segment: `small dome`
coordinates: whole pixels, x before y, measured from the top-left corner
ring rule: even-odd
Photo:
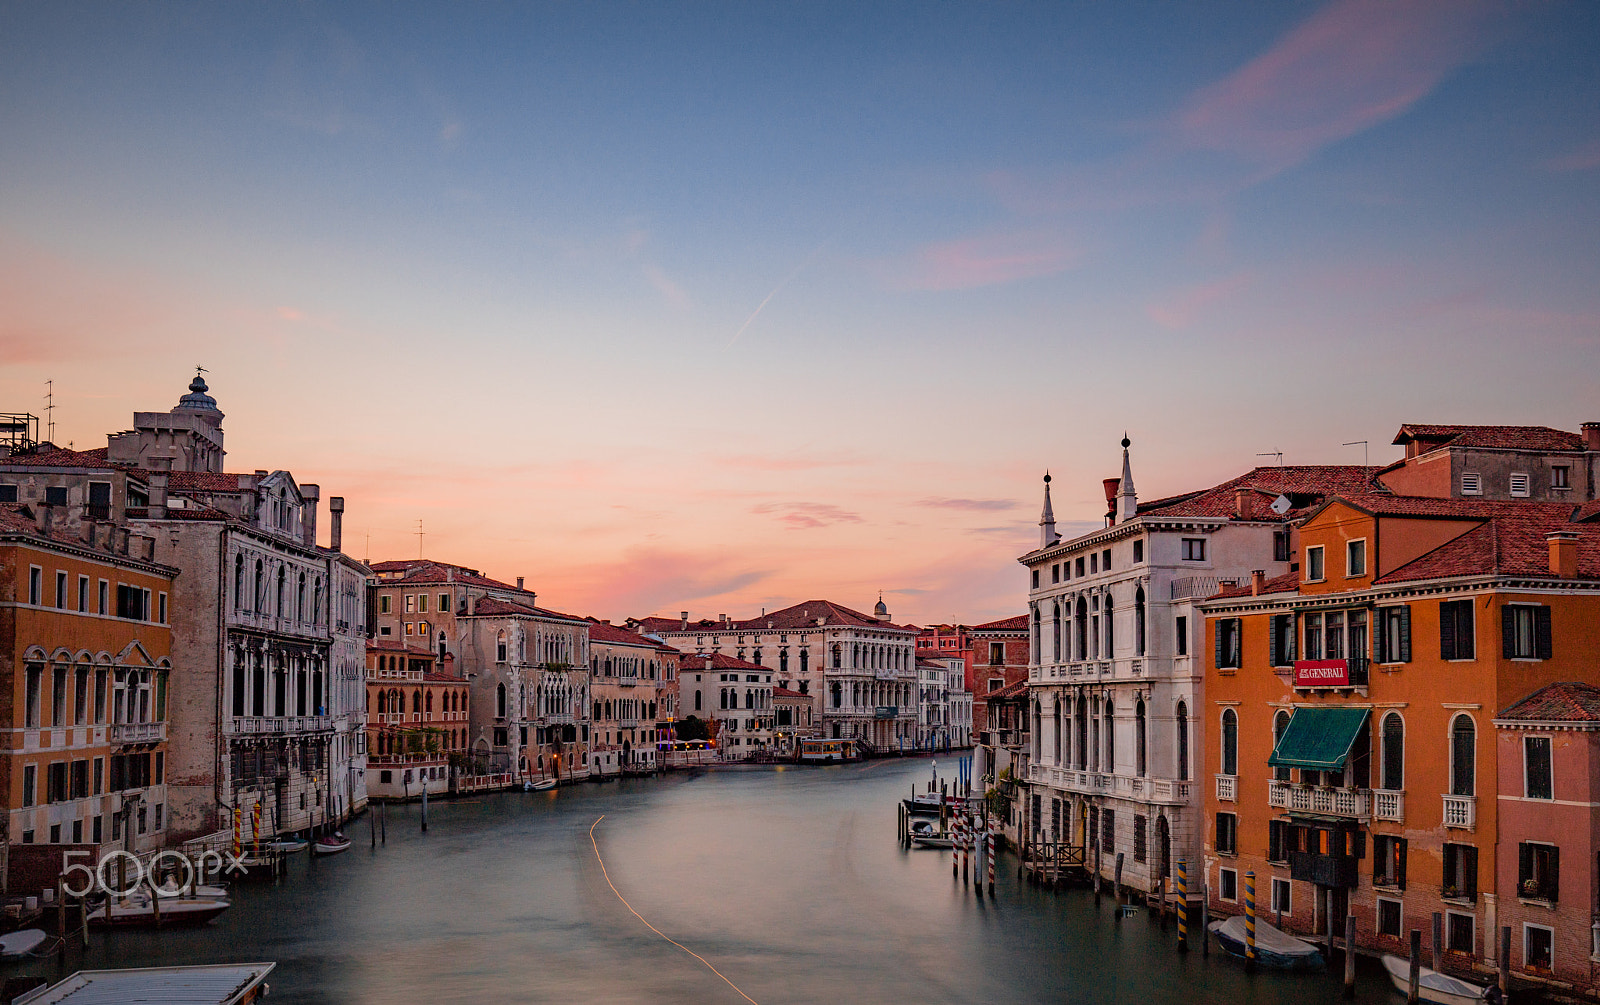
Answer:
[[[888,609],[880,593],[880,596],[874,610],[875,615],[882,617],[887,617],[889,613]]]
[[[214,412],[218,410],[215,399],[207,394],[208,386],[198,371],[195,377],[188,387],[190,393],[181,397],[178,405],[175,410],[206,411]]]

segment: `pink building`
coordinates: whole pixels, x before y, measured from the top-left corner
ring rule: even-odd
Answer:
[[[1517,976],[1594,994],[1600,985],[1600,916],[1597,912],[1597,854],[1600,844],[1600,688],[1586,683],[1563,682],[1546,685],[1507,709],[1495,720],[1499,785],[1498,926],[1511,926],[1510,963]]]

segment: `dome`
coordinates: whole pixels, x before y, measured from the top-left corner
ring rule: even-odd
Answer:
[[[208,387],[202,376],[198,372],[189,386],[189,394],[182,396],[176,409],[196,411],[218,411],[215,399],[207,394]]]
[[[890,613],[880,594],[878,601],[874,609],[874,614],[880,618],[887,618]]]

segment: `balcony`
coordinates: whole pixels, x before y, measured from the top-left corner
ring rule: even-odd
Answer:
[[[1291,878],[1324,886],[1340,888],[1354,888],[1358,885],[1359,869],[1355,857],[1302,852],[1291,852],[1289,857]]]
[[[1369,818],[1372,814],[1373,793],[1369,790],[1306,785],[1271,779],[1269,785],[1268,802],[1270,806],[1287,809],[1292,812],[1303,812],[1363,819]]]
[[[1392,790],[1372,790],[1373,814],[1374,819],[1396,822],[1403,822],[1404,816],[1404,795],[1402,791]]]
[[[1443,820],[1446,827],[1471,830],[1475,828],[1475,818],[1476,798],[1472,796],[1447,795],[1443,795]]]
[[[150,743],[166,741],[167,735],[167,722],[146,722],[144,723],[113,723],[108,726],[109,740],[113,744]]]
[[[280,717],[232,717],[232,732],[236,734],[248,733],[273,734],[277,735],[305,733],[333,732],[333,722],[331,716],[284,716]]]
[[[1156,779],[1151,782],[1151,801],[1180,804],[1185,804],[1190,800],[1192,789],[1191,783],[1187,781],[1160,779]]]
[[[1216,782],[1216,796],[1219,801],[1236,802],[1237,776],[1219,774],[1215,776]]]

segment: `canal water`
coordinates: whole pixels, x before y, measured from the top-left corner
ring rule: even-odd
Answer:
[[[386,844],[369,848],[370,813],[349,828],[357,847],[330,860],[297,856],[285,880],[238,883],[232,909],[205,929],[92,935],[89,952],[70,951],[68,968],[276,960],[270,1001],[277,1003],[745,1003],[861,1003],[1077,1002],[1107,1005],[1181,1001],[1225,1005],[1319,1005],[1343,1000],[1335,975],[1249,974],[1214,947],[1210,956],[1175,954],[1175,926],[1165,932],[1142,912],[1118,922],[1109,897],[1098,910],[1088,892],[1049,894],[1018,882],[1013,860],[1003,859],[997,898],[981,900],[951,880],[949,852],[900,850],[894,802],[931,775],[926,759],[821,767],[710,771],[533,793],[505,793],[429,804],[429,832],[419,833],[419,806],[389,807]],[[1399,1005],[1374,961],[1361,960],[1359,1000]],[[739,989],[641,923],[607,885],[594,845],[615,888],[645,920],[713,966]],[[53,977],[55,963],[33,963],[28,970]]]

